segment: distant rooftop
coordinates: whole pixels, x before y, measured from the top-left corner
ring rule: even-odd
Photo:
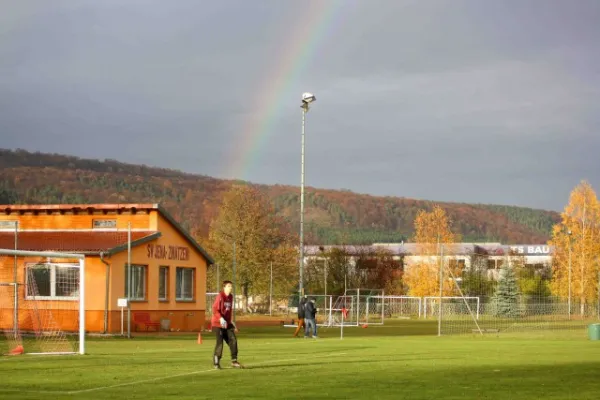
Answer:
[[[478,254],[495,255],[504,255],[513,252],[520,255],[526,255],[530,256],[539,255],[551,255],[554,249],[550,246],[541,244],[527,244],[505,245],[498,242],[468,242],[466,243],[453,243],[444,245],[444,250],[445,254],[464,255]],[[354,255],[383,248],[396,255],[418,255],[420,244],[414,243],[375,243],[371,245],[320,245],[305,246],[305,255],[312,256],[318,255],[324,251],[328,251],[334,248],[343,249],[350,254]]]

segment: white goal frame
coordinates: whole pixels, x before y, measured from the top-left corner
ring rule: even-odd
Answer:
[[[454,299],[459,299],[465,302],[469,299],[477,299],[476,316],[476,320],[479,320],[480,308],[480,296],[442,296],[441,299],[443,304],[443,300]],[[427,310],[428,300],[440,300],[440,296],[428,296],[424,298],[423,311],[424,318],[427,318]]]
[[[85,354],[85,254],[66,253],[47,251],[28,251],[22,250],[0,249],[0,256],[33,257],[62,258],[70,258],[78,260],[79,272],[79,333],[79,347],[78,352],[62,352],[40,353],[25,353],[32,355],[53,354],[51,355],[72,354]],[[17,288],[19,284],[18,282],[4,282],[2,286],[13,286]],[[16,289],[14,293],[18,293]]]
[[[377,323],[369,322],[367,318],[367,323],[371,325],[384,325],[385,321],[385,305],[386,300],[416,300],[418,303],[417,308],[418,318],[422,317],[421,316],[422,308],[422,298],[415,296],[404,296],[384,295],[379,296],[372,296],[367,299],[367,310],[368,308],[370,299],[381,299],[382,308],[381,317],[382,323]]]

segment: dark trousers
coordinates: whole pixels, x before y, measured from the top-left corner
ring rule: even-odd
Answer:
[[[223,350],[223,340],[227,343],[230,349],[231,353],[231,357],[232,361],[236,361],[238,353],[237,339],[234,331],[234,327],[231,325],[226,329],[219,328],[214,326],[212,329],[216,336],[216,343],[214,353],[214,360],[215,364],[218,364],[222,356]]]

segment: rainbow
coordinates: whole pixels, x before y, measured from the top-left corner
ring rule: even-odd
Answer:
[[[314,58],[325,39],[329,36],[341,17],[342,8],[348,8],[353,1],[349,0],[319,0],[312,2],[307,2],[305,14],[299,16],[297,25],[292,29],[292,33],[283,43],[282,57],[274,63],[274,67],[266,72],[264,79],[260,83],[255,100],[249,103],[256,105],[256,109],[251,110],[234,142],[231,153],[227,159],[227,178],[238,179],[248,179],[248,173],[261,154],[261,150],[271,134],[273,125],[282,110],[289,106],[284,99],[304,71]],[[300,114],[300,97],[302,93],[297,93],[299,116]],[[302,90],[310,91],[314,89],[306,88]]]

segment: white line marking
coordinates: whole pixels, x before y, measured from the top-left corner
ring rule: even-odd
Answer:
[[[29,390],[17,388],[0,388],[0,392],[13,392],[26,393],[47,394],[69,394],[69,392],[65,391],[55,391],[35,390]]]
[[[211,372],[218,371],[213,368],[209,369],[178,374],[136,381],[118,384],[75,391],[63,392],[52,392],[58,394],[76,394],[85,393],[102,390],[145,383],[155,382],[163,380]],[[277,363],[295,361],[306,359],[322,358],[326,357],[346,355],[346,353],[329,353],[329,354],[289,359],[271,360],[248,365],[248,367]]]

